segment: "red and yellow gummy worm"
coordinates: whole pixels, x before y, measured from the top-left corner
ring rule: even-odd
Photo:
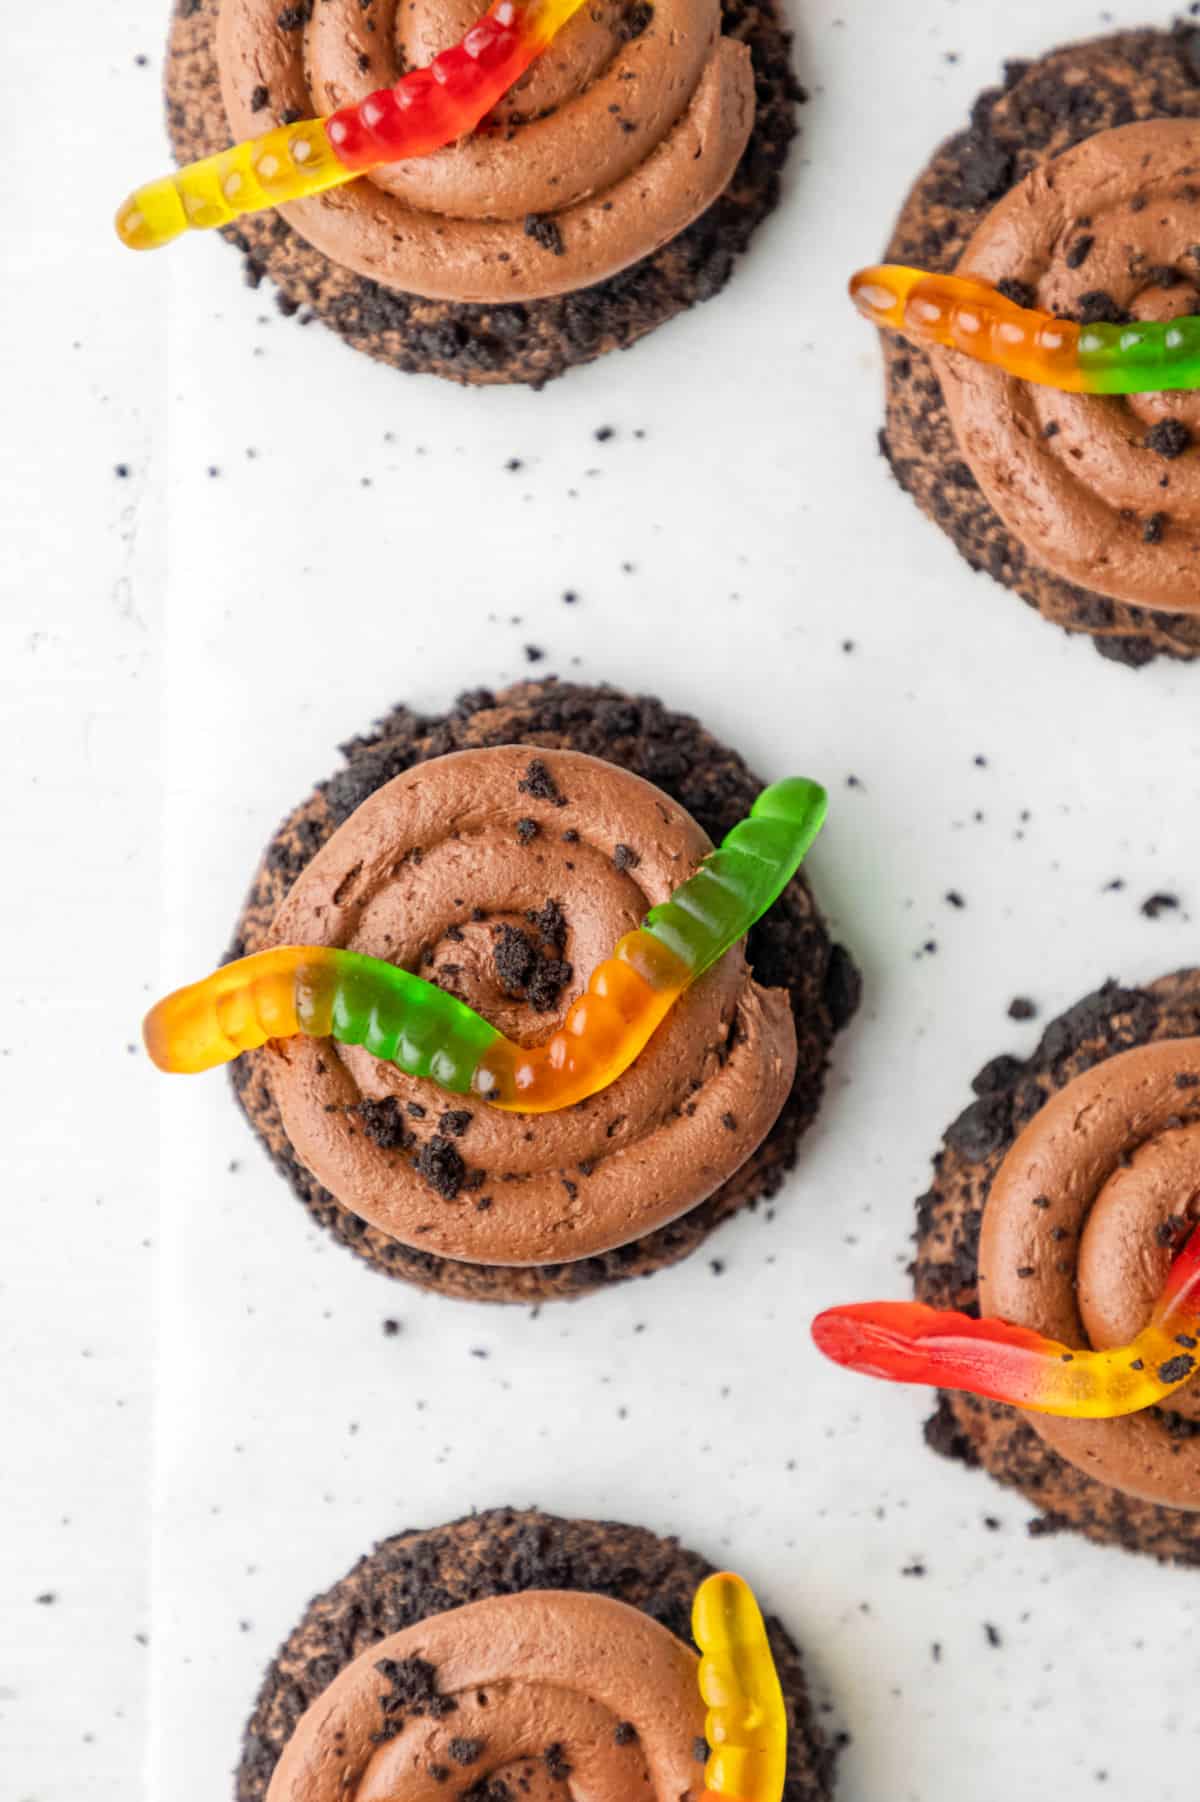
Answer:
[[[1200,389],[1200,318],[1081,326],[1043,311],[1020,307],[988,282],[890,265],[865,269],[851,278],[850,295],[860,312],[872,322],[918,342],[953,349],[1027,381],[1065,391],[1104,395]]]
[[[734,1573],[717,1573],[707,1579],[698,1590],[693,1603],[693,1636],[701,1652],[698,1677],[701,1695],[708,1708],[705,1733],[710,1750],[700,1802],[781,1802],[786,1774],[787,1750],[787,1715],[781,1688],[759,1606],[746,1582]]]
[[[1129,1345],[1105,1351],[1082,1350],[1062,1345],[1026,1328],[913,1303],[869,1302],[834,1308],[819,1315],[811,1326],[814,1343],[833,1362],[861,1373],[894,1381],[964,1391],[1031,1411],[1074,1418],[1112,1419],[1160,1404],[1196,1373],[1200,1328],[1200,1230],[1196,1228],[1172,1266],[1164,1289],[1148,1325]]]
[[[122,206],[115,221],[120,238],[131,249],[154,249],[189,230],[224,226],[243,214],[312,196],[352,180],[375,167],[428,154],[471,133],[544,50],[584,0],[497,0],[460,42],[438,56],[428,67],[409,72],[394,85],[326,116],[283,125],[138,189]]]

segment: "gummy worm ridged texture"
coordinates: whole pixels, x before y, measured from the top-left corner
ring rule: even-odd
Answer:
[[[1020,307],[988,282],[889,265],[865,269],[853,277],[849,289],[856,307],[874,323],[922,343],[957,350],[1022,380],[1068,392],[1102,395],[1187,391],[1200,388],[1200,318],[1081,326],[1042,311]]]
[[[798,777],[770,786],[699,868],[595,969],[585,992],[572,1005],[561,1028],[543,1045],[529,1050],[511,1042],[468,1007],[432,984],[378,959],[328,947],[286,946],[238,961],[158,1003],[145,1020],[145,1043],[154,1062],[165,1070],[190,1073],[213,1067],[267,1042],[300,1034],[364,1046],[369,1052],[454,1093],[474,1092],[497,1107],[531,1114],[565,1108],[608,1086],[634,1061],[684,990],[724,955],[776,900],[798,869],[824,821],[828,797],[818,785]]]
[[[1200,1334],[1200,1230],[1194,1231],[1173,1266],[1151,1321],[1129,1345],[1105,1351],[1073,1349],[1024,1327],[911,1303],[861,1303],[825,1311],[813,1322],[812,1336],[819,1349],[835,1362],[856,1371],[894,1381],[961,1390],[1035,1412],[1080,1419],[1115,1419],[1160,1404],[1195,1375]]]
[[[705,1772],[705,1798],[724,1798],[731,1802],[781,1802],[786,1774],[787,1750],[787,1717],[783,1696],[759,1606],[744,1580],[732,1573],[715,1573],[698,1589],[693,1606],[693,1635],[702,1655],[699,1670],[700,1692],[708,1708],[705,1735],[712,1750]]]
[[[247,213],[322,193],[382,164],[424,156],[473,132],[579,8],[583,0],[533,0],[521,7],[512,0],[499,0],[459,43],[400,81],[330,115],[283,125],[139,189],[121,206],[116,223],[118,234],[130,249],[154,249],[166,244],[187,230],[220,227]]]

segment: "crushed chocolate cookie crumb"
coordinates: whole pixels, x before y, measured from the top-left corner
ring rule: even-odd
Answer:
[[[546,763],[540,759],[533,759],[528,765],[524,776],[518,783],[519,792],[527,794],[532,798],[547,801],[559,806],[567,805],[566,797],[562,796]]]
[[[552,944],[549,950],[537,944],[530,934],[519,928],[503,923],[494,930],[493,961],[498,979],[505,992],[514,998],[526,1000],[535,1012],[544,1013],[555,1009],[562,990],[572,979],[573,967],[554,954],[558,947]]]
[[[1036,305],[1036,292],[1028,284],[1012,278],[1004,278],[996,284],[998,292],[1017,306],[1026,309],[1033,309]]]
[[[373,1736],[379,1744],[396,1737],[408,1719],[427,1716],[439,1718],[456,1710],[457,1705],[452,1698],[441,1695],[438,1689],[436,1668],[427,1660],[414,1657],[401,1660],[382,1659],[374,1667],[390,1687],[379,1696],[379,1705],[384,1718],[383,1731]]]
[[[526,919],[540,934],[543,940],[557,952],[561,952],[565,945],[568,931],[566,919],[558,902],[549,898],[540,910],[527,910]]]
[[[1095,290],[1082,295],[1078,303],[1077,317],[1080,324],[1087,325],[1106,323],[1119,325],[1129,323],[1130,316],[1109,293],[1103,290]]]
[[[560,228],[555,221],[537,213],[528,213],[524,220],[524,232],[542,249],[556,256],[565,255],[565,247]]]
[[[572,1774],[572,1767],[566,1756],[564,1747],[557,1741],[546,1748],[542,1755],[542,1760],[552,1779],[565,1783]]]
[[[1172,418],[1160,421],[1148,431],[1143,440],[1145,447],[1168,461],[1176,460],[1189,449],[1193,441],[1191,431],[1182,420]]]
[[[463,1185],[466,1174],[464,1161],[455,1146],[443,1136],[435,1134],[422,1147],[415,1161],[417,1172],[442,1198],[449,1201],[456,1199]]]
[[[360,1117],[366,1136],[382,1150],[394,1150],[408,1147],[414,1142],[412,1131],[405,1125],[399,1102],[393,1097],[389,1096],[379,1100],[364,1099],[350,1110]]]

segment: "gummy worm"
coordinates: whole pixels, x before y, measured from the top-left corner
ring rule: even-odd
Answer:
[[[770,786],[757,797],[748,819],[738,823],[694,873],[599,965],[557,1032],[543,1045],[526,1049],[506,1038],[472,1009],[427,981],[382,960],[332,947],[285,946],[240,960],[158,1002],[145,1019],[144,1036],[150,1057],[163,1070],[191,1073],[213,1067],[270,1041],[300,1034],[357,1045],[413,1076],[429,1078],[452,1093],[472,1093],[500,1108],[529,1114],[559,1110],[606,1088],[635,1060],[682,993],[738,941],[785,890],[824,822],[828,796],[818,784],[796,777]]]
[[[1200,1232],[1197,1228],[1175,1260],[1149,1325],[1128,1345],[1107,1351],[1075,1350],[1025,1328],[913,1303],[863,1303],[827,1310],[814,1320],[811,1333],[818,1348],[834,1362],[858,1372],[895,1381],[960,1390],[1035,1412],[1084,1419],[1114,1419],[1161,1403],[1195,1374],[1200,1333]]]
[[[428,154],[473,132],[579,8],[584,0],[495,0],[490,9],[459,43],[438,55],[428,67],[409,72],[396,83],[334,113],[281,126],[138,189],[122,206],[115,221],[118,235],[129,248],[153,250],[188,230],[220,227],[245,214],[317,194],[350,181],[374,167]]]
[[[995,365],[1012,376],[1063,391],[1107,395],[1200,389],[1200,318],[1186,317],[1168,322],[1080,325],[1040,310],[1021,308],[988,282],[892,265],[868,268],[851,279],[850,296],[865,318],[917,341],[958,350],[978,361]]]
[[[701,1696],[708,1706],[705,1733],[711,1752],[700,1802],[781,1802],[786,1774],[787,1720],[785,1703],[760,1609],[748,1585],[736,1574],[720,1573],[710,1576],[698,1590],[693,1603],[693,1636],[701,1652],[699,1679]]]

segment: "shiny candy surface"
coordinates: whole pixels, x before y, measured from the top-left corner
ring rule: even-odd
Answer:
[[[865,1303],[835,1308],[818,1316],[811,1329],[816,1346],[834,1362],[862,1373],[896,1381],[964,1391],[1035,1412],[1075,1418],[1112,1419],[1160,1404],[1195,1375],[1200,1350],[1200,1230],[1195,1230],[1176,1260],[1150,1322],[1129,1345],[1102,1352],[1065,1346],[1025,1328],[912,1303]]]
[[[871,322],[917,341],[959,351],[1020,379],[1064,391],[1106,395],[1200,389],[1200,318],[1081,326],[1042,311],[1020,307],[987,281],[934,274],[900,266],[880,266],[861,271],[852,278],[849,291],[856,306]]]
[[[641,927],[625,937],[593,974],[585,993],[573,1004],[561,1029],[544,1045],[527,1050],[500,1039],[485,1058],[476,1082],[477,1091],[503,1108],[525,1112],[551,1111],[579,1101],[607,1086],[632,1063],[683,991],[744,935],[790,881],[824,821],[828,801],[823,789],[803,779],[790,779],[764,790],[754,804],[749,819],[736,825],[695,874],[666,903],[651,909]]]
[[[119,210],[115,226],[123,242],[132,249],[156,249],[188,230],[224,226],[243,214],[319,194],[383,164],[426,155],[472,132],[579,8],[583,0],[534,0],[522,7],[513,0],[498,0],[460,43],[439,55],[428,68],[411,71],[391,88],[380,90],[326,117],[286,125],[193,164],[136,191]]]
[[[222,1064],[271,1040],[302,1035],[360,1045],[411,1075],[430,1078],[452,1093],[466,1093],[480,1059],[497,1034],[478,1014],[437,987],[381,960],[329,947],[282,947],[231,963],[201,982],[179,990],[157,1004],[144,1021],[146,1050],[160,1069],[191,1074]]]
[[[759,1606],[745,1581],[733,1573],[718,1573],[704,1581],[693,1603],[693,1636],[702,1654],[699,1669],[700,1692],[708,1708],[705,1733],[711,1752],[706,1768],[704,1798],[723,1798],[730,1802],[781,1802],[786,1774],[788,1716]]]
[[[687,880],[599,965],[559,1029],[545,1045],[525,1049],[499,1033],[470,1008],[423,979],[370,956],[324,947],[281,947],[226,966],[208,978],[168,996],[147,1015],[143,1034],[153,1061],[167,1071],[195,1072],[215,1066],[272,1040],[302,1034],[361,1046],[414,1076],[427,1077],[454,1093],[473,1092],[499,1108],[530,1113],[559,1110],[607,1087],[633,1062],[684,990],[718,960],[777,899],[798,868],[824,821],[828,797],[819,785],[797,777],[764,789],[750,812]]]

